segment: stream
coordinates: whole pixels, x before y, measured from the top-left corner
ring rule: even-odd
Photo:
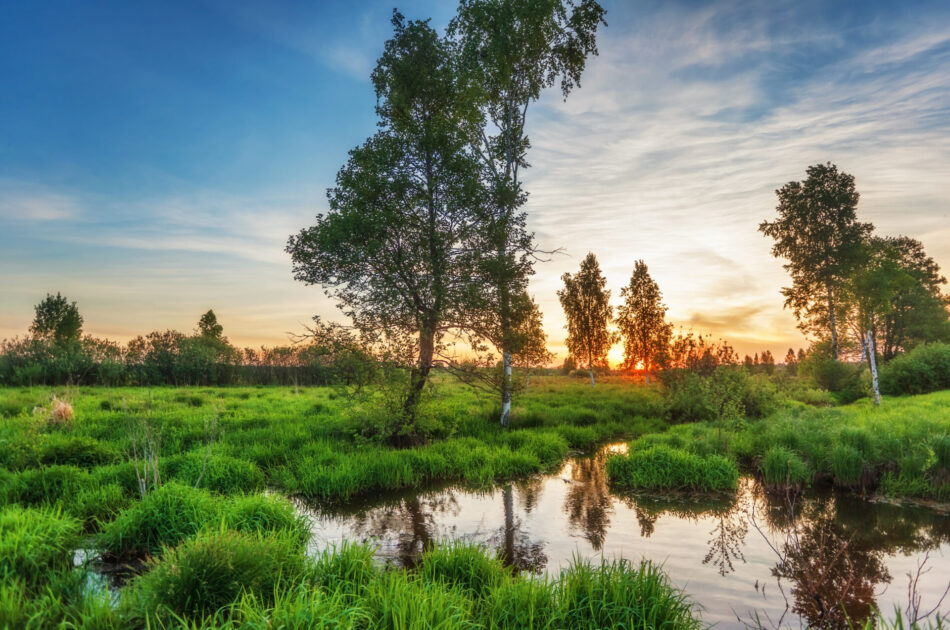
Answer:
[[[297,503],[312,520],[312,552],[348,539],[374,543],[380,562],[411,567],[429,544],[458,540],[481,544],[497,551],[514,570],[554,576],[577,557],[599,562],[601,558],[649,559],[662,565],[672,581],[700,604],[703,620],[720,628],[742,628],[752,624],[756,614],[764,626],[796,628],[806,624],[842,625],[846,615],[854,621],[864,620],[875,608],[891,619],[896,608],[907,609],[909,575],[918,576],[916,593],[924,611],[935,607],[950,582],[950,516],[929,509],[872,502],[842,493],[808,493],[792,501],[762,493],[752,478],[742,477],[735,495],[716,497],[622,495],[609,490],[604,465],[609,453],[625,451],[625,443],[605,446],[592,455],[569,458],[557,472],[481,491],[455,486],[443,486],[378,498],[327,511]],[[950,596],[940,609],[950,613]]]

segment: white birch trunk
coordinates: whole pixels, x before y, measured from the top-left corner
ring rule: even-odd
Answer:
[[[876,359],[876,350],[873,336],[871,330],[867,330],[866,336],[865,351],[867,352],[872,378],[872,385],[874,397],[874,406],[880,406],[881,398],[879,387],[879,383]]]

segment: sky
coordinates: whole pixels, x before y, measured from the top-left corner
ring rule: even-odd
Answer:
[[[57,290],[79,304],[87,333],[123,340],[158,329],[192,331],[201,313],[213,307],[232,342],[242,346],[283,344],[314,315],[340,320],[339,312],[318,288],[293,281],[285,241],[327,209],[325,193],[350,150],[375,132],[375,98],[368,76],[389,34],[393,1],[299,2],[273,1],[9,1],[0,7],[0,338],[25,334],[38,301]],[[878,1],[709,2],[604,0],[609,26],[599,33],[600,56],[590,59],[579,88],[565,101],[555,89],[529,108],[530,167],[525,176],[530,226],[541,248],[562,252],[537,265],[530,287],[543,312],[551,349],[564,357],[564,320],[556,295],[562,273],[576,271],[588,250],[598,255],[616,304],[638,258],[644,260],[663,293],[673,324],[727,339],[743,354],[768,349],[781,358],[789,347],[807,346],[778,292],[789,280],[757,225],[775,216],[775,188],[804,177],[807,165],[830,161],[857,178],[860,220],[873,222],[879,234],[917,237],[945,271],[950,271],[950,2]],[[400,12],[444,29],[454,10],[453,1],[398,2]]]

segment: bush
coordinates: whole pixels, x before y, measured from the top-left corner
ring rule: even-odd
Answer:
[[[834,360],[820,352],[810,352],[799,366],[799,374],[812,384],[825,390],[843,395],[843,398],[839,397],[839,403],[846,404],[866,395],[866,389],[860,380],[864,365]]]
[[[880,375],[880,387],[883,394],[890,395],[921,394],[950,388],[950,344],[940,343],[932,343],[918,346],[906,354],[896,357],[882,367]]]
[[[732,460],[720,455],[712,455],[704,457],[666,446],[656,445],[645,449],[632,451],[629,455],[616,455],[607,460],[607,472],[610,482],[616,486],[633,489],[664,490],[717,491],[735,490],[738,479],[738,471]]]
[[[17,506],[9,506],[0,511],[0,582],[15,579],[21,581],[30,591],[40,587],[55,574],[71,569],[74,551],[79,544],[80,527],[77,520],[63,515],[60,511],[28,509]]]
[[[118,455],[114,448],[107,446],[92,438],[80,436],[72,436],[59,433],[54,433],[46,435],[39,450],[40,462],[45,465],[52,465],[59,464],[76,466],[86,468],[112,463],[118,459]]]
[[[297,542],[290,537],[278,535],[263,537],[225,530],[204,533],[172,549],[166,549],[162,559],[149,563],[148,572],[136,580],[134,587],[136,598],[135,606],[137,614],[150,621],[170,620],[174,616],[197,620],[210,615],[234,601],[243,594],[249,594],[266,605],[272,601],[276,590],[298,581],[304,573],[306,562]]]

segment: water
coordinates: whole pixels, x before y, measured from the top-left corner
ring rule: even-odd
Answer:
[[[909,573],[916,575],[920,563],[927,559],[916,590],[926,611],[937,603],[950,581],[950,516],[926,509],[874,503],[833,493],[807,495],[793,503],[761,493],[751,479],[743,478],[736,496],[725,498],[623,496],[609,491],[604,466],[607,454],[624,450],[625,445],[610,445],[591,456],[570,458],[558,472],[484,491],[448,486],[382,498],[331,511],[303,507],[313,520],[313,551],[346,539],[377,543],[381,561],[411,567],[429,544],[459,539],[479,543],[499,551],[506,562],[521,571],[555,574],[577,557],[592,559],[621,557],[636,561],[645,558],[661,563],[675,585],[684,589],[702,605],[703,620],[720,628],[744,628],[757,613],[767,627],[798,627],[805,622],[835,625],[844,620],[842,607],[853,620],[865,618],[874,607],[893,617],[894,607],[907,608]],[[940,610],[950,613],[950,600]]]

